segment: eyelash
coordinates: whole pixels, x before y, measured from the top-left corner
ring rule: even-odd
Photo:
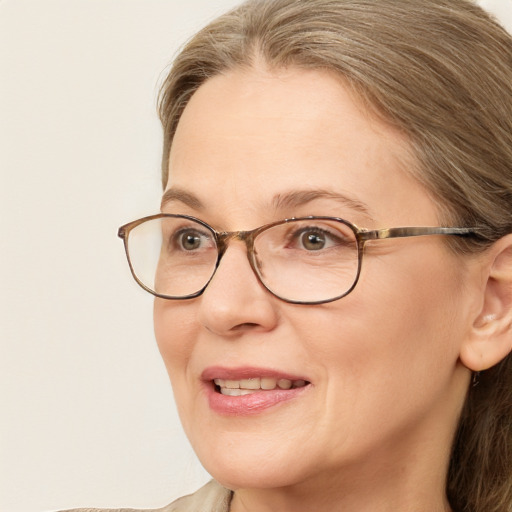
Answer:
[[[288,234],[287,239],[293,242],[297,242],[303,234],[310,232],[315,234],[319,234],[324,236],[326,240],[330,240],[332,242],[337,246],[346,244],[346,238],[333,233],[333,232],[317,226],[305,226],[299,228]]]
[[[202,241],[211,239],[211,235],[205,232],[201,232],[195,227],[190,227],[186,226],[178,229],[173,232],[171,235],[165,238],[168,240],[168,246],[181,250],[185,250],[182,244],[182,236],[188,233],[193,235],[199,237]]]

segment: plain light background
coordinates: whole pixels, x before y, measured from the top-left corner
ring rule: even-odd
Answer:
[[[152,297],[138,288],[129,273],[116,227],[138,217],[157,212],[161,192],[159,170],[161,134],[155,111],[157,84],[178,47],[207,21],[239,2],[235,0],[0,0],[0,459],[0,512],[39,512],[79,506],[156,508],[187,492],[191,492],[208,479],[189,447],[175,413],[171,389],[152,335]],[[497,14],[512,29],[512,0],[483,0],[479,2]]]

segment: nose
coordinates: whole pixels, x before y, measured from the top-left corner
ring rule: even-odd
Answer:
[[[198,316],[200,323],[209,331],[222,336],[234,337],[248,331],[268,331],[274,328],[277,322],[277,299],[266,290],[255,275],[248,260],[245,243],[233,240],[224,254],[212,279],[203,293],[197,300],[200,302]]]

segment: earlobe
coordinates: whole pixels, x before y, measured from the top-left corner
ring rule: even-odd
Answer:
[[[483,289],[482,306],[474,320],[469,335],[461,347],[460,360],[469,369],[476,372],[485,370],[500,362],[512,351],[512,235],[508,235],[497,241],[487,252],[482,259],[481,267],[485,280]]]

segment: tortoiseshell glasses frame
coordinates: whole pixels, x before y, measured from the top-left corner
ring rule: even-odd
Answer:
[[[248,261],[259,282],[273,295],[288,303],[310,305],[327,303],[338,300],[347,295],[354,289],[360,277],[365,244],[369,241],[434,235],[467,237],[477,235],[475,228],[459,227],[398,227],[370,230],[361,228],[343,218],[323,216],[311,216],[286,219],[268,224],[248,231],[219,232],[202,220],[191,216],[160,213],[142,218],[121,226],[118,231],[118,236],[123,239],[126,255],[131,272],[137,283],[148,292],[163,299],[180,300],[192,299],[201,295],[206,289],[231,241],[239,241],[245,244]],[[139,261],[147,261],[151,244],[154,258],[148,263],[148,277],[141,277]],[[150,243],[147,237],[136,242],[136,236],[129,236],[142,228],[147,228],[154,240]]]

